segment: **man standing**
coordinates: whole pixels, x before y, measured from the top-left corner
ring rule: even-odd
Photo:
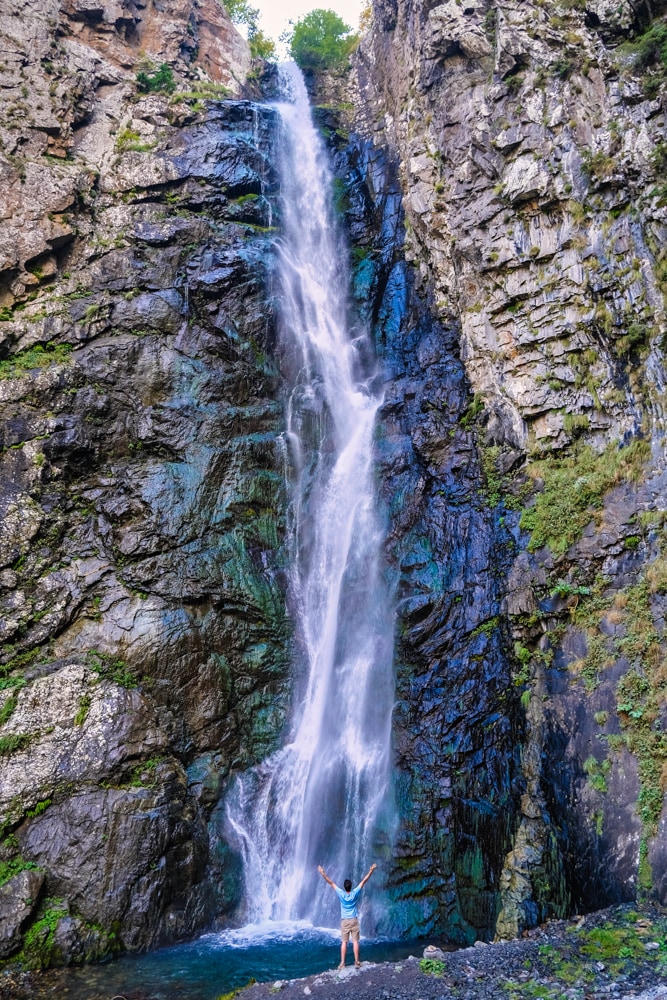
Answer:
[[[345,879],[343,891],[327,876],[322,866],[318,866],[318,870],[325,880],[334,890],[340,899],[341,907],[341,961],[338,969],[344,969],[348,939],[352,940],[356,968],[360,968],[359,947],[360,933],[357,906],[357,901],[362,889],[371,876],[377,866],[375,862],[354,890],[350,879]]]

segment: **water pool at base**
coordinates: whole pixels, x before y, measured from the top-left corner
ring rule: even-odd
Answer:
[[[339,961],[340,940],[337,931],[303,925],[286,924],[252,927],[206,935],[190,943],[135,956],[125,956],[107,964],[62,970],[45,975],[34,998],[58,998],[62,1000],[104,1000],[139,993],[156,1000],[216,1000],[222,994],[246,984],[252,979],[264,981],[298,978],[335,968]],[[361,961],[397,961],[411,955],[421,955],[425,943],[361,939]],[[348,964],[354,963],[351,943],[348,947]]]

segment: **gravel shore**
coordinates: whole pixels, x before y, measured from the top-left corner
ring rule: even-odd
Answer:
[[[667,918],[661,910],[620,907],[568,921],[551,922],[516,941],[485,945],[479,942],[475,946],[424,960],[420,954],[396,964],[363,963],[358,971],[353,965],[303,979],[253,985],[238,993],[239,1000],[298,1000],[311,996],[319,1000],[465,1000],[488,1000],[493,997],[512,1000],[592,1000],[598,998],[648,1000],[667,1000]]]
[[[428,961],[421,952],[400,962],[376,964],[362,961],[361,969],[353,968],[351,952],[345,970],[334,969],[307,978],[254,984],[210,1000],[302,1000],[311,997],[315,1000],[501,1000],[667,1000],[667,911],[653,907],[621,906],[565,921],[552,921],[531,931],[516,941],[489,944],[477,942],[474,946],[449,952],[429,952]],[[36,1000],[70,995],[61,972],[30,973],[8,968],[0,977],[0,1000]],[[120,996],[110,992],[107,1000],[169,1000],[187,998],[187,978],[175,992],[167,985],[155,993],[134,989]],[[340,952],[332,945],[332,966],[336,963]]]

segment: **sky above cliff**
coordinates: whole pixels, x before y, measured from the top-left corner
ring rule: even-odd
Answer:
[[[252,5],[261,11],[260,26],[264,32],[277,41],[279,37],[289,26],[289,20],[296,21],[310,11],[319,7],[334,10],[356,31],[363,5],[363,0],[300,0],[282,0],[278,3],[274,0],[253,0]]]

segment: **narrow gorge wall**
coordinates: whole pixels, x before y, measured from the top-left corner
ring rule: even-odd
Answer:
[[[662,26],[657,5],[569,2],[378,2],[356,58],[347,99],[355,104],[354,126],[372,142],[394,152],[405,208],[405,261],[385,272],[386,292],[375,317],[378,347],[392,379],[380,445],[393,530],[388,550],[400,597],[397,734],[399,786],[406,790],[395,894],[423,900],[434,926],[447,926],[458,937],[476,933],[510,935],[552,913],[592,908],[647,892],[665,899],[664,804],[665,787],[664,508],[664,70],[654,47]]]
[[[216,3],[184,5],[54,4],[2,10],[3,84],[0,299],[1,509],[0,565],[2,658],[0,689],[0,957],[24,950],[27,962],[46,964],[88,959],[184,937],[206,926],[239,897],[238,868],[206,826],[230,769],[247,767],[276,746],[286,706],[289,633],[282,582],[284,495],[271,285],[276,114],[270,109],[241,100],[219,102],[242,83],[251,64],[246,45]],[[154,89],[142,94],[136,74],[142,67]],[[169,66],[166,88],[154,80],[162,64]]]
[[[385,569],[397,603],[394,743],[399,830],[381,861],[389,887],[386,933],[441,934],[460,941],[513,935],[547,917],[647,894],[665,901],[665,703],[664,412],[665,79],[658,51],[662,5],[540,0],[375,0],[371,25],[345,77],[315,83],[317,114],[335,160],[339,208],[350,235],[354,323],[371,325],[385,391],[376,440],[378,479],[388,532]],[[13,8],[0,0],[0,82],[6,110],[0,125],[0,448],[2,677],[0,681],[0,954],[54,965],[183,938],[233,914],[241,891],[239,863],[220,835],[227,780],[279,746],[289,702],[290,627],[284,584],[283,388],[275,342],[273,243],[277,229],[276,113],[256,99],[272,85],[216,1],[96,4],[75,0]]]

